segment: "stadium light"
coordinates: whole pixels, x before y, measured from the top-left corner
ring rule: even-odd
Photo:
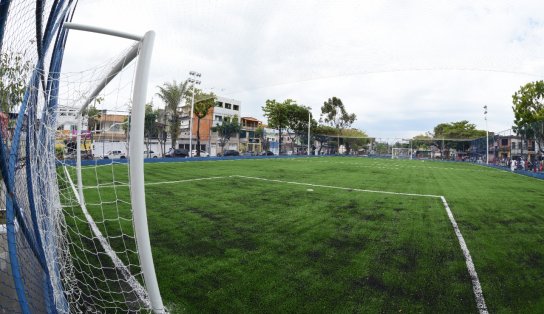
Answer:
[[[193,123],[194,99],[195,89],[195,85],[197,85],[201,84],[201,81],[196,79],[201,77],[201,73],[196,72],[194,71],[190,71],[189,73],[190,77],[187,81],[192,84],[192,96],[191,107],[190,116],[189,127],[190,131],[189,144],[189,153],[191,158],[192,156],[192,141],[193,135],[192,131]]]
[[[487,109],[488,109],[487,105],[484,105],[484,117],[486,125],[486,164],[489,164],[489,134],[488,130],[487,113],[488,113]]]

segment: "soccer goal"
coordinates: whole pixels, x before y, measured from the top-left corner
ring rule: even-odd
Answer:
[[[75,1],[28,1],[3,1],[0,5],[0,75],[0,161],[1,171],[0,198],[0,313],[54,313],[165,312],[157,282],[151,251],[147,221],[144,182],[144,116],[149,68],[155,32],[139,36],[106,29],[69,23],[75,10]],[[128,43],[126,49],[95,66],[74,72],[63,72],[63,59],[69,33],[86,32],[120,38]],[[98,154],[99,146],[110,153]]]
[[[412,159],[412,153],[413,153],[411,148],[403,148],[393,147],[392,150],[392,159]]]

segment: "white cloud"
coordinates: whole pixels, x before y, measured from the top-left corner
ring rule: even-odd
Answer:
[[[202,73],[203,86],[217,90],[225,89],[224,95],[242,100],[243,114],[262,118],[261,107],[267,99],[293,98],[312,107],[316,116],[323,101],[332,96],[341,97],[349,111],[359,116],[356,126],[377,137],[404,137],[431,130],[437,123],[467,120],[484,129],[483,105],[489,106],[489,128],[496,131],[508,128],[512,125],[511,96],[522,84],[544,77],[544,19],[538,17],[544,6],[541,1],[322,1],[247,1],[241,0],[219,1],[101,1],[80,1],[74,22],[98,25],[140,34],[152,28],[157,32],[149,94],[150,98],[156,91],[155,86],[171,80],[184,80],[191,69]],[[112,39],[91,40],[83,34],[71,32],[66,60],[68,69],[83,66],[116,53],[123,44],[114,44]]]

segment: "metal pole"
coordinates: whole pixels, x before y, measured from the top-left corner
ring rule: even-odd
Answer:
[[[165,311],[160,292],[156,276],[150,243],[146,209],[146,205],[144,179],[144,160],[143,156],[144,144],[144,132],[145,106],[150,64],[155,35],[154,31],[150,31],[145,34],[141,44],[140,56],[138,62],[135,78],[133,97],[133,106],[130,130],[130,146],[129,157],[130,167],[131,201],[133,209],[134,223],[134,230],[139,253],[142,271],[149,297],[152,309],[156,313],[164,313]]]
[[[487,113],[487,105],[485,105],[484,108],[484,115],[486,126],[486,164],[489,164],[489,134],[488,130]]]
[[[189,136],[189,156],[192,157],[192,141],[193,133],[192,135],[193,120],[194,102],[195,84],[193,81],[192,88],[192,95],[190,116],[189,127],[190,131]]]
[[[311,127],[311,112],[309,109],[308,129],[308,148],[307,155],[310,156],[311,147],[310,146]]]
[[[190,77],[188,81],[192,83],[192,91],[191,108],[189,125],[190,133],[189,131],[190,136],[189,141],[189,156],[192,157],[192,141],[193,135],[192,131],[193,127],[193,122],[194,102],[195,88],[195,84],[200,84],[201,82],[200,81],[195,79],[195,77],[199,77],[202,75],[199,73],[194,71],[190,71],[189,73]],[[199,147],[198,150],[200,149]]]

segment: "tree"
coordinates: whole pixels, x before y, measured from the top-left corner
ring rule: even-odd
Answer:
[[[296,102],[288,98],[284,103],[285,109],[285,113],[287,117],[287,121],[286,128],[287,134],[291,140],[292,145],[292,149],[294,152],[294,145],[297,139],[298,138],[306,136],[307,137],[308,126],[310,111],[311,108],[296,104]]]
[[[264,126],[260,125],[259,125],[255,131],[255,137],[260,139],[260,142],[262,146],[262,150],[264,151],[268,151],[270,148],[270,144],[266,135],[266,130]]]
[[[280,103],[275,100],[267,100],[265,104],[262,108],[264,114],[267,118],[269,127],[272,128],[278,129],[279,133],[279,152],[281,155],[282,141],[282,130],[286,129],[288,125],[287,107],[285,103],[289,103],[293,100],[288,99],[282,103]]]
[[[151,138],[158,136],[158,132],[157,123],[158,112],[153,110],[152,102],[145,105],[144,127],[144,131],[146,142],[146,148],[148,155],[147,157],[151,157],[150,152],[150,146]]]
[[[435,140],[434,144],[440,151],[443,157],[443,150],[449,151],[450,148],[456,148],[457,150],[466,151],[470,146],[470,140],[486,136],[486,130],[477,130],[475,125],[466,120],[463,120],[458,122],[445,123],[441,123],[435,126],[433,136]],[[457,141],[459,140],[466,140],[464,141]]]
[[[429,131],[425,134],[421,134],[417,135],[412,138],[412,147],[417,150],[418,149],[425,149],[425,150],[429,149],[432,139],[432,135]]]
[[[175,80],[171,83],[167,82],[162,85],[163,86],[158,86],[159,90],[157,94],[165,103],[165,109],[166,113],[170,116],[169,122],[170,132],[172,147],[176,148],[177,139],[180,133],[180,122],[181,118],[180,113],[180,107],[181,103],[187,92],[188,82],[180,83],[178,84]]]
[[[365,132],[361,130],[353,128],[348,129],[344,129],[342,133],[343,137],[343,143],[346,149],[346,154],[350,154],[352,150],[358,151],[367,147],[370,142],[370,140]]]
[[[0,58],[0,111],[6,113],[10,113],[14,107],[22,103],[27,86],[28,80],[28,74],[30,71],[30,61],[24,61],[24,56],[19,53],[1,53]]]
[[[236,115],[229,119],[224,119],[221,124],[216,126],[212,128],[212,131],[218,133],[219,143],[220,148],[221,146],[221,152],[225,151],[224,150],[224,146],[229,142],[231,137],[239,133],[241,128],[237,117]]]
[[[326,100],[321,108],[321,115],[320,122],[324,122],[337,129],[337,149],[340,145],[339,136],[344,128],[349,128],[353,124],[356,119],[356,115],[347,113],[345,107],[340,99],[335,97],[333,97]]]
[[[164,156],[166,152],[166,143],[168,134],[166,130],[167,130],[167,114],[165,110],[163,109],[158,109],[156,110],[157,114],[157,120],[156,124],[157,130],[157,135],[160,147],[162,157],[163,156]]]
[[[203,92],[199,90],[195,90],[195,101],[194,108],[193,112],[197,119],[197,145],[196,156],[200,158],[200,126],[201,120],[208,114],[209,110],[215,106],[215,102],[216,98],[213,93],[208,94]]]
[[[323,125],[321,124],[313,128],[313,136],[315,140],[319,143],[318,155],[320,155],[323,147],[328,146],[329,139],[333,136],[337,136],[337,129],[327,125]]]
[[[523,86],[512,96],[513,102],[513,107],[512,107],[515,117],[513,130],[523,138],[535,138],[539,145],[541,152],[544,152],[544,131],[542,127],[535,127],[535,122],[540,121],[544,122],[544,81],[530,82]]]

